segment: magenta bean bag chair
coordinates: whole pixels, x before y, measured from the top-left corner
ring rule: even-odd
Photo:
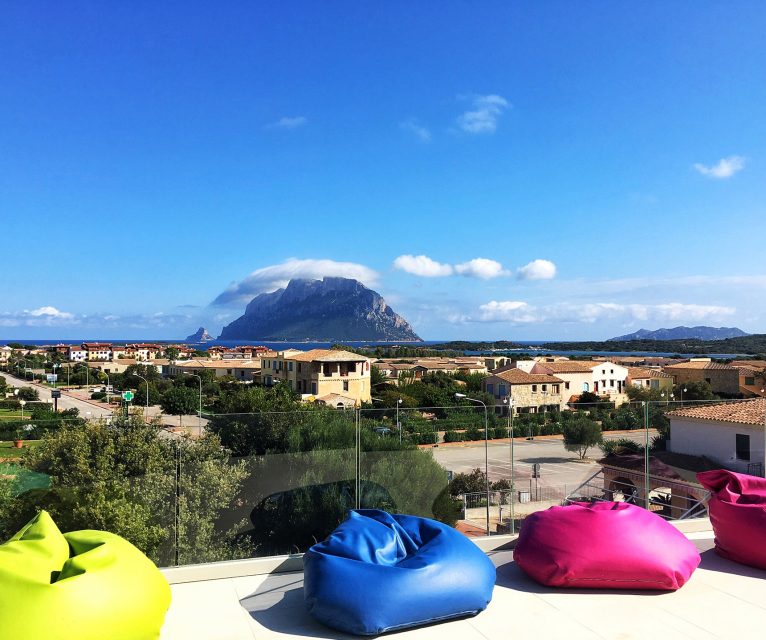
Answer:
[[[555,506],[526,517],[514,553],[514,560],[521,569],[534,580],[546,586],[574,588],[647,590],[675,590],[684,585],[702,560],[696,548],[681,532],[660,517],[638,506],[623,502],[600,502],[596,503],[576,503],[565,506]]]
[[[696,474],[698,481],[713,494],[708,505],[709,514],[715,537],[715,550],[720,556],[739,563],[766,569],[766,479],[724,470],[713,470]]]

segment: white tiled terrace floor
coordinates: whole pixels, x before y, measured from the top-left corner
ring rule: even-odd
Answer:
[[[488,554],[498,568],[498,577],[492,601],[487,610],[476,617],[390,634],[395,640],[476,640],[520,638],[540,639],[700,639],[721,638],[741,640],[766,637],[766,572],[727,561],[714,554],[712,532],[689,534],[702,553],[702,563],[688,583],[679,591],[671,593],[549,589],[540,586],[525,576],[513,562],[511,551],[495,551]],[[303,602],[301,573],[284,573],[172,585],[173,599],[161,640],[269,640],[293,638],[351,638],[314,622],[306,613]]]

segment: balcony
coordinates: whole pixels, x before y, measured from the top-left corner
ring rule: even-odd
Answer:
[[[492,601],[487,610],[475,617],[424,627],[390,635],[394,638],[476,640],[507,640],[510,636],[542,639],[667,638],[753,638],[758,624],[766,618],[766,572],[724,560],[713,552],[713,534],[706,519],[677,523],[702,553],[702,563],[685,587],[673,593],[570,590],[545,588],[532,581],[512,562],[513,537],[486,538],[475,541],[485,550],[497,568],[497,580]],[[160,639],[165,640],[244,640],[278,638],[343,638],[350,637],[322,626],[307,615],[303,602],[300,556],[165,570],[172,583],[173,601]]]
[[[510,632],[542,638],[747,637],[766,611],[766,573],[721,560],[711,551],[713,535],[703,510],[704,497],[689,485],[694,479],[674,476],[651,455],[647,469],[641,453],[637,466],[624,456],[609,467],[596,447],[583,458],[564,446],[559,430],[566,413],[514,416],[514,440],[508,437],[509,418],[469,406],[404,408],[393,406],[340,411],[320,407],[286,412],[210,415],[207,428],[217,440],[186,438],[143,422],[143,417],[113,418],[110,425],[78,418],[62,418],[54,425],[9,415],[6,424],[32,424],[44,462],[0,461],[0,505],[1,542],[14,533],[33,511],[43,507],[54,513],[64,531],[87,528],[96,520],[104,527],[135,542],[163,571],[172,584],[173,600],[162,636],[164,640],[300,637],[338,638],[343,636],[314,624],[303,609],[301,552],[326,536],[351,508],[379,508],[441,519],[472,538],[499,568],[493,604],[480,616],[396,634],[414,638],[507,638]],[[511,548],[528,515],[565,500],[625,500],[648,508],[677,525],[703,552],[702,566],[679,592],[658,594],[545,589],[527,580],[513,564]],[[628,438],[638,445],[651,442],[656,430],[604,432],[608,439]],[[71,464],[73,451],[90,450],[88,464]],[[6,425],[3,440],[11,440],[16,433]],[[129,524],[123,516],[127,508],[133,516]],[[458,481],[468,483],[457,492]]]

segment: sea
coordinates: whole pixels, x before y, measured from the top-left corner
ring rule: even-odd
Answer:
[[[152,339],[115,339],[99,339],[98,341],[116,344],[145,343],[185,344],[204,350],[212,346],[234,347],[240,345],[262,345],[277,351],[292,349],[304,350],[329,348],[334,344],[342,344],[352,347],[385,347],[395,345],[418,347],[425,347],[450,342],[446,340],[436,340],[413,343],[392,342],[356,341],[314,342],[305,341],[293,342],[275,342],[232,340],[215,340],[204,343],[195,343],[184,340]],[[490,349],[481,351],[469,350],[463,351],[467,355],[510,355],[521,354],[540,355],[545,354],[567,356],[584,356],[601,355],[655,357],[668,357],[675,356],[690,357],[701,356],[697,354],[659,351],[613,351],[559,350],[542,349],[541,345],[555,340],[539,341],[524,341],[525,347],[517,349]],[[17,343],[40,346],[60,344],[81,344],[84,339],[0,339],[0,345],[17,342]],[[704,354],[704,356],[719,359],[728,359],[745,357],[750,354],[721,353],[719,354]]]

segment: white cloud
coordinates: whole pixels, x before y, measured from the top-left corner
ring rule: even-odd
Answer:
[[[431,141],[431,133],[429,129],[419,124],[417,120],[413,118],[410,118],[400,123],[400,128],[412,134],[421,142],[427,143]]]
[[[466,262],[455,265],[454,269],[458,274],[470,277],[474,277],[482,279],[490,279],[502,276],[507,276],[511,275],[509,271],[505,270],[501,264],[494,260],[483,258],[476,258]]]
[[[483,322],[506,322],[521,323],[534,322],[536,318],[532,314],[533,308],[525,302],[519,301],[492,301],[480,306],[480,316],[477,320]]]
[[[44,306],[37,309],[14,312],[0,312],[0,327],[77,327],[81,330],[91,328],[96,329],[129,327],[134,328],[154,328],[182,326],[189,322],[191,316],[183,314],[167,314],[163,312],[122,316],[111,313],[76,314],[59,310],[51,306]]]
[[[478,316],[471,319],[476,322],[505,322],[515,324],[546,323],[582,323],[591,324],[599,321],[610,320],[653,322],[662,322],[666,321],[685,322],[715,321],[730,317],[736,313],[736,308],[723,306],[675,303],[651,304],[623,304],[608,302],[574,303],[558,303],[550,305],[534,306],[522,301],[492,301],[480,306]]]
[[[528,280],[534,280],[553,279],[557,271],[556,265],[552,261],[541,259],[536,259],[517,270],[517,275],[519,279]]]
[[[453,271],[453,267],[448,264],[439,263],[424,255],[412,256],[414,255],[401,255],[396,258],[393,264],[394,268],[404,271],[411,274],[423,277],[440,277],[452,275]]]
[[[736,173],[744,169],[746,160],[743,156],[733,155],[721,159],[717,164],[710,166],[706,166],[700,163],[694,163],[693,168],[699,173],[707,177],[715,179],[726,179],[731,177]]]
[[[306,117],[302,116],[296,116],[294,117],[283,117],[276,121],[266,125],[266,128],[271,129],[294,129],[303,126],[308,122]]]
[[[258,294],[285,287],[292,278],[320,279],[326,277],[342,277],[356,279],[368,285],[373,285],[377,282],[378,274],[370,268],[360,264],[348,262],[340,262],[327,259],[307,259],[289,258],[282,263],[261,268],[254,271],[241,281],[233,283],[213,301],[213,305],[245,304]]]
[[[500,116],[509,106],[508,100],[498,95],[491,94],[489,95],[477,95],[472,97],[472,101],[473,109],[467,111],[460,115],[457,120],[458,126],[465,132],[473,134],[490,134],[496,132],[498,121]]]

